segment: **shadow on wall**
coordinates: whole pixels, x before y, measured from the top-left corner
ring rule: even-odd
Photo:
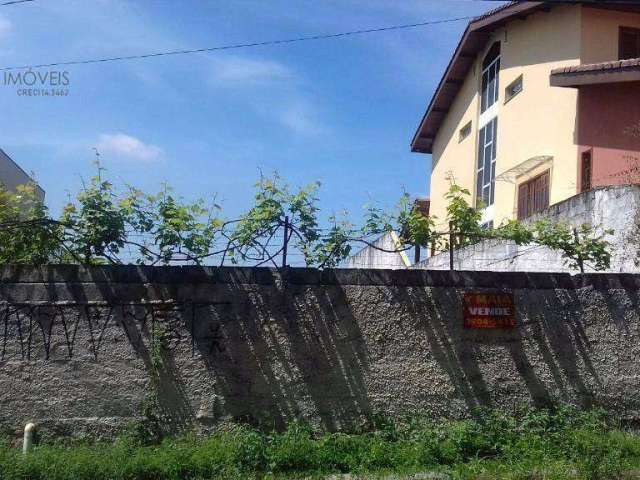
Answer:
[[[208,308],[198,313],[194,334],[196,350],[211,373],[218,401],[210,411],[201,412],[199,421],[215,423],[225,416],[267,427],[281,428],[293,418],[316,417],[325,429],[352,428],[372,416],[363,376],[369,366],[364,340],[341,287],[319,288],[285,284],[280,288],[256,289],[241,285],[225,285],[222,297],[235,299],[223,308]]]
[[[228,420],[248,422],[266,429],[281,428],[294,418],[304,418],[328,430],[349,429],[368,425],[375,413],[394,415],[414,412],[439,417],[460,417],[477,407],[516,408],[523,404],[547,406],[560,401],[587,407],[602,405],[637,417],[640,406],[637,381],[631,372],[637,371],[640,302],[636,289],[535,288],[537,277],[509,274],[529,287],[515,290],[518,328],[511,330],[464,330],[460,296],[474,287],[376,284],[375,278],[369,283],[302,284],[262,270],[260,282],[235,277],[223,282],[181,283],[150,281],[146,284],[110,282],[47,285],[52,299],[75,299],[72,304],[17,307],[5,308],[2,362],[22,362],[24,383],[13,378],[8,368],[0,374],[0,385],[11,385],[16,392],[1,398],[6,412],[0,422],[36,418],[132,417],[145,390],[156,395],[158,414],[167,431],[175,432],[195,423],[207,428]],[[21,395],[54,396],[62,383],[68,391],[50,405],[46,402],[17,402]],[[86,306],[97,297],[122,303],[117,306],[105,304]],[[143,298],[178,299],[182,302],[142,302]],[[27,379],[31,373],[41,379],[35,386]]]
[[[51,301],[75,299],[63,305],[41,304],[6,308],[2,320],[5,324],[1,361],[50,360],[58,369],[53,373],[66,382],[69,372],[84,368],[83,385],[72,380],[69,401],[58,402],[58,417],[122,416],[125,420],[140,416],[145,404],[152,400],[165,430],[174,433],[195,422],[210,427],[226,420],[243,421],[268,429],[281,428],[294,418],[305,418],[328,430],[347,429],[366,425],[372,416],[364,378],[368,369],[366,343],[341,286],[314,286],[281,284],[279,275],[271,273],[271,278],[258,286],[244,281],[188,285],[185,292],[178,292],[184,285],[165,283],[134,284],[110,282],[97,278],[90,284],[47,283],[44,288]],[[27,418],[50,418],[53,412],[39,401],[18,414]],[[182,302],[155,302],[143,299],[174,299],[184,297]],[[114,303],[92,303],[97,297]],[[32,294],[30,285],[25,285],[27,295]],[[124,298],[137,300],[122,304]]]
[[[176,335],[182,322],[183,309],[168,308],[152,309],[149,316],[146,308],[137,306],[122,314],[121,323],[129,341],[135,351],[137,357],[143,361],[147,374],[148,382],[145,398],[141,401],[140,414],[145,417],[154,417],[156,425],[149,425],[150,428],[156,427],[158,431],[150,433],[161,437],[164,433],[177,434],[194,421],[194,416],[189,398],[188,388],[177,365],[172,351],[179,346],[180,336]]]
[[[518,328],[513,330],[467,330],[462,326],[461,293],[453,289],[442,289],[434,295],[431,289],[411,288],[397,291],[395,300],[406,307],[411,318],[421,319],[415,324],[427,341],[428,353],[446,374],[454,389],[450,402],[464,401],[464,408],[459,408],[456,412],[466,412],[481,407],[517,408],[527,404],[539,407],[548,407],[560,403],[568,403],[587,408],[600,405],[639,408],[640,402],[630,405],[623,392],[611,392],[601,377],[601,371],[610,379],[633,365],[629,354],[623,363],[612,355],[602,358],[602,351],[610,352],[631,347],[620,342],[625,336],[631,321],[637,322],[638,297],[635,292],[622,292],[620,302],[611,302],[608,296],[602,301],[602,318],[617,318],[616,325],[603,332],[598,330],[603,326],[588,325],[589,318],[594,324],[593,313],[584,312],[580,295],[598,295],[592,290],[567,290],[527,291],[516,297]],[[599,356],[595,361],[593,345],[599,343],[609,343],[606,348],[598,348]],[[617,395],[618,402],[609,401]]]

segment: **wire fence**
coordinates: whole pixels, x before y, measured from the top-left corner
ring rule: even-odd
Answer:
[[[153,265],[190,265],[272,267],[277,269],[289,267],[316,267],[321,269],[335,266],[370,267],[372,263],[381,268],[406,268],[420,263],[422,259],[447,254],[449,270],[456,270],[464,261],[491,267],[506,261],[511,261],[547,246],[533,243],[530,247],[499,257],[480,256],[472,260],[459,255],[474,255],[473,250],[461,250],[486,240],[510,240],[497,234],[495,230],[475,230],[470,233],[457,231],[451,221],[448,231],[430,232],[428,244],[415,244],[400,234],[392,237],[392,241],[383,242],[384,233],[390,234],[391,230],[371,232],[365,235],[366,230],[352,225],[339,231],[339,235],[328,244],[327,240],[337,228],[315,227],[310,231],[292,222],[285,216],[251,231],[240,234],[236,229],[242,220],[225,221],[206,240],[205,244],[194,248],[189,237],[190,231],[174,232],[173,243],[167,243],[166,238],[159,236],[159,229],[143,232],[128,227],[118,238],[99,246],[91,246],[85,256],[77,246],[77,226],[47,219],[0,223],[0,232],[18,232],[22,229],[51,228],[51,236],[59,235],[57,251],[66,262]],[[397,256],[396,260],[380,254],[373,262],[359,261],[360,250],[368,250]],[[585,269],[586,263],[578,256],[577,265],[582,273]],[[536,262],[557,264],[557,259],[549,260],[540,257]],[[578,231],[574,227],[575,245],[579,244]]]

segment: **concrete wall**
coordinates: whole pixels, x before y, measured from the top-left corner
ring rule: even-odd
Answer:
[[[398,251],[402,246],[396,233],[390,232],[383,235],[366,246],[344,261],[344,268],[366,268],[389,269],[407,269],[411,264],[408,254],[413,254],[413,249],[407,252],[403,251]]]
[[[58,267],[40,268],[5,266],[0,268],[1,327],[0,426],[17,435],[27,421],[36,421],[42,434],[111,435],[140,414],[140,405],[150,390],[150,375],[158,375],[158,408],[168,430],[192,427],[207,430],[230,418],[277,428],[293,418],[304,418],[327,429],[350,428],[378,412],[393,416],[417,412],[434,417],[462,417],[477,405],[511,409],[522,404],[547,405],[552,402],[568,402],[583,406],[602,405],[624,419],[640,419],[640,296],[640,277],[629,275],[587,275],[453,272],[289,269],[280,274],[268,269],[173,267]],[[465,330],[462,325],[461,296],[466,292],[498,292],[513,292],[518,326],[512,330]],[[154,373],[151,359],[161,333],[164,339],[161,367]]]
[[[578,195],[550,207],[545,211],[529,219],[530,223],[544,217],[555,223],[564,223],[578,227],[584,223],[605,229],[613,229],[615,234],[606,238],[611,243],[610,250],[612,257],[610,272],[640,273],[640,185],[603,187]],[[518,246],[511,242],[497,241],[486,241],[457,250],[454,255],[454,267],[460,270],[490,271],[567,272],[573,271],[564,262],[559,252],[535,245]],[[449,254],[435,255],[412,268],[418,268],[444,270],[449,268]]]

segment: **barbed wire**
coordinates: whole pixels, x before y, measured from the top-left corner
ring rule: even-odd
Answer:
[[[267,264],[276,267],[288,265],[290,261],[300,265],[308,265],[311,261],[309,252],[301,251],[309,240],[296,225],[284,218],[260,231],[253,232],[249,239],[241,239],[232,231],[228,231],[228,227],[235,224],[240,220],[225,221],[214,234],[206,246],[206,252],[197,253],[174,245],[159,245],[158,231],[142,232],[130,227],[125,228],[123,237],[119,246],[108,245],[95,256],[103,257],[108,263],[147,264],[189,264],[214,263],[219,265],[232,264],[259,266]],[[77,226],[71,223],[45,218],[40,219],[20,220],[0,223],[0,231],[13,231],[20,229],[40,227],[46,229],[51,227],[50,235],[58,235],[60,248],[77,263],[89,263],[88,259],[84,259],[68,245],[78,235]],[[367,235],[359,234],[357,228],[350,226],[338,244],[339,248],[348,244],[350,253],[359,245],[389,254],[398,254],[416,248],[412,245],[397,245],[391,248],[375,244],[377,237],[386,232],[375,232]],[[315,234],[320,240],[334,229],[318,227],[314,229]],[[320,266],[331,263],[337,252],[328,252]],[[434,239],[449,233],[433,233]],[[283,257],[280,263],[275,261]]]
[[[503,241],[512,240],[496,230],[473,230],[468,232],[454,231],[452,222],[448,231],[430,231],[426,243],[417,245],[400,234],[388,242],[380,240],[393,231],[387,229],[365,230],[359,231],[352,226],[339,230],[306,225],[298,226],[286,216],[268,222],[253,230],[238,233],[237,228],[244,219],[222,221],[209,234],[198,239],[201,243],[192,245],[193,238],[202,233],[184,230],[171,233],[170,238],[163,237],[162,225],[154,225],[141,232],[134,224],[125,226],[123,234],[98,246],[89,244],[85,250],[76,248],[84,233],[75,224],[46,218],[0,222],[0,232],[41,227],[58,243],[58,259],[87,264],[103,261],[112,264],[170,265],[170,264],[265,266],[280,268],[290,266],[314,266],[321,268],[340,265],[360,265],[358,257],[363,250],[370,249],[384,254],[375,260],[375,265],[396,268],[409,267],[411,263],[404,254],[414,250],[417,264],[423,250],[432,258],[448,252],[450,269],[469,259],[461,256],[462,249],[475,245],[485,240]],[[546,246],[538,244],[509,255],[489,258],[484,255],[476,262],[488,268],[505,261],[514,262],[518,258]],[[397,261],[384,258],[385,255],[399,255]],[[535,244],[535,238],[523,243],[516,245]],[[426,265],[438,265],[438,260]]]

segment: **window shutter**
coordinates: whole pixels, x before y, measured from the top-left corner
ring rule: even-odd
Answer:
[[[549,206],[550,190],[550,175],[548,171],[535,178],[518,186],[518,206],[517,215],[518,219],[523,219],[544,210]]]
[[[520,185],[518,189],[518,212],[517,210],[518,219],[522,219],[527,217],[527,205],[529,185],[528,183],[523,183],[525,184]]]
[[[549,171],[542,175],[543,182],[542,187],[543,191],[542,196],[542,209],[546,209],[549,205],[550,189],[550,176]]]
[[[636,58],[640,57],[640,29],[636,29],[623,27],[620,29],[619,52],[619,59],[622,60]]]
[[[539,178],[534,179],[532,183],[532,202],[531,214],[539,210],[541,202],[540,193],[541,195],[541,177],[537,177]]]
[[[592,155],[590,151],[582,153],[581,178],[581,192],[585,192],[591,189],[592,185]]]
[[[535,210],[536,186],[538,179],[533,179],[529,184],[529,191],[527,207],[526,212],[527,217],[532,215]]]
[[[535,192],[534,195],[533,211],[530,213],[536,213],[548,208],[549,173],[544,173],[535,180],[534,187]]]

